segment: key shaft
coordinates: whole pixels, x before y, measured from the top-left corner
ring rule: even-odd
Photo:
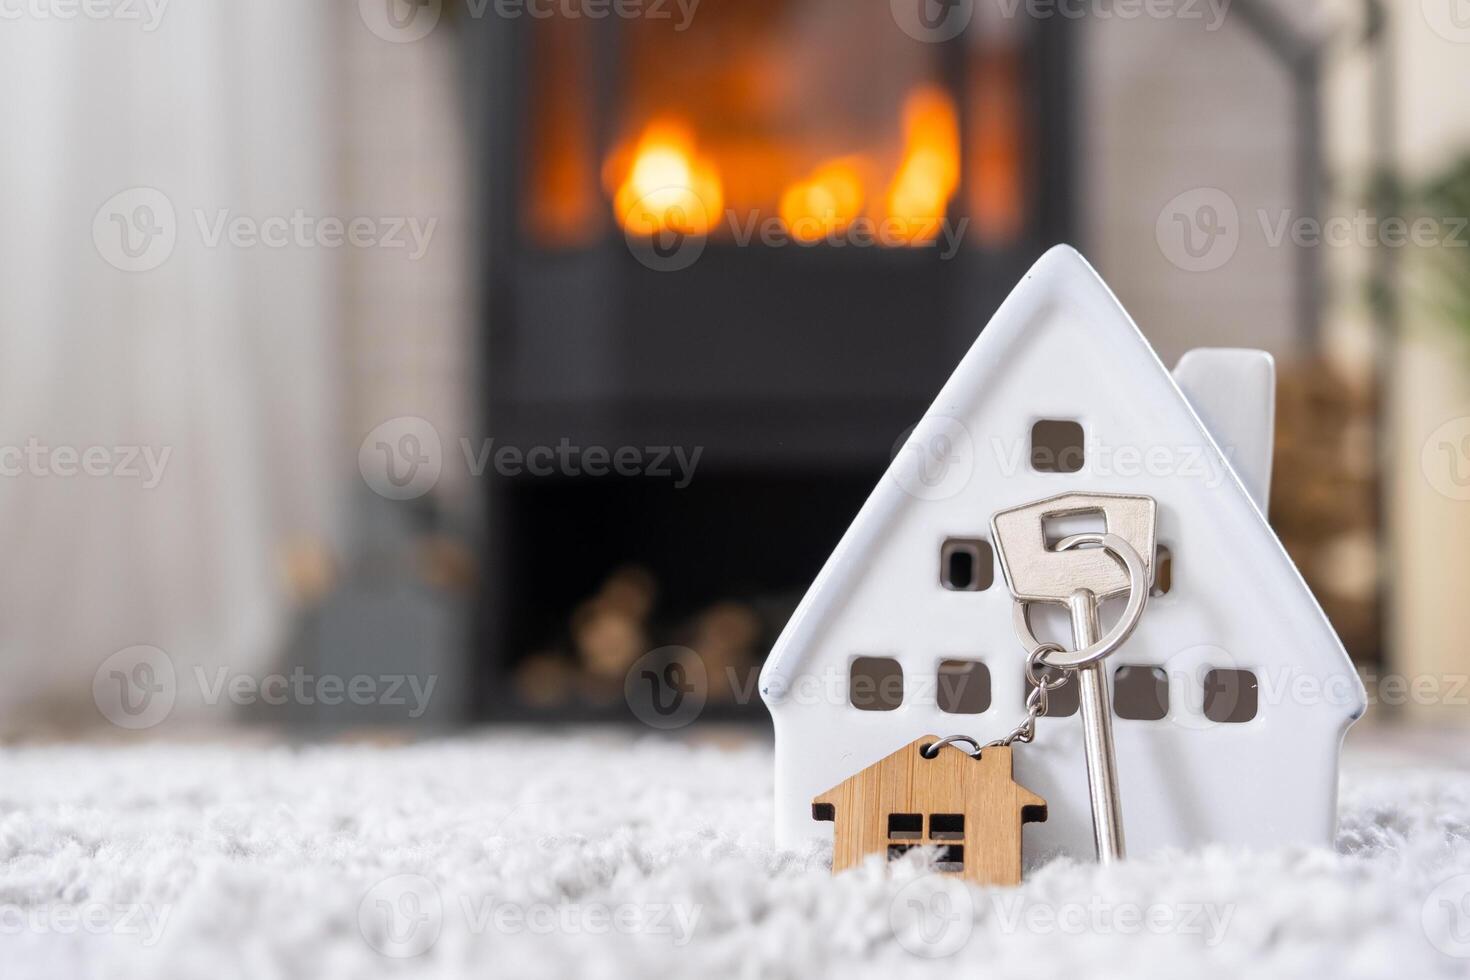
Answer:
[[[1099,662],[1075,670],[1075,679],[1079,686],[1079,706],[1083,730],[1086,764],[1096,850],[1100,864],[1107,865],[1123,859],[1126,852],[1114,748],[1108,683],[1103,664]],[[1078,588],[1068,599],[1074,641],[1080,649],[1100,639],[1099,601],[1092,591]]]
[[[1028,654],[1038,656],[1044,645],[1057,653],[1038,657],[1041,666],[1070,671],[1076,675],[1096,852],[1101,864],[1112,864],[1125,858],[1125,843],[1113,738],[1110,687],[1104,661],[1132,635],[1148,599],[1155,548],[1156,502],[1148,496],[1105,493],[1065,493],[995,513],[991,520],[992,535],[1008,589],[1016,603],[1013,620]],[[1027,607],[1037,601],[1068,606],[1076,650],[1060,652],[1055,644],[1041,644],[1030,630]],[[1127,607],[1105,637],[1099,625],[1099,605],[1103,600],[1127,595]],[[1058,522],[1101,512],[1105,530],[1065,534]]]

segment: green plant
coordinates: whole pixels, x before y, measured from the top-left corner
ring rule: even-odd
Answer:
[[[1437,309],[1470,339],[1470,225],[1470,155],[1459,160],[1442,173],[1417,188],[1410,203],[1425,216],[1438,219],[1443,237],[1438,247],[1424,250],[1426,258],[1424,288],[1425,298],[1433,309]]]

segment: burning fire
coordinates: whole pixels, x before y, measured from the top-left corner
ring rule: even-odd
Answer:
[[[925,85],[910,91],[903,108],[902,141],[895,154],[897,164],[886,186],[875,176],[877,155],[857,154],[828,159],[793,182],[788,175],[801,172],[791,161],[741,153],[741,144],[716,143],[713,149],[699,147],[690,126],[673,117],[656,118],[605,160],[603,177],[618,223],[630,234],[650,237],[664,233],[710,235],[721,217],[728,193],[736,199],[736,206],[758,212],[776,193],[779,216],[791,238],[816,243],[855,226],[858,221],[881,222],[882,245],[923,245],[933,242],[960,183],[961,154],[959,124],[954,100],[941,87]],[[729,191],[714,161],[716,156],[728,167],[732,184]]]
[[[927,86],[914,90],[905,101],[903,117],[903,146],[898,167],[881,200],[874,203],[885,222],[885,244],[921,245],[934,241],[960,179],[960,136],[956,109],[950,96],[937,87]],[[861,157],[848,157],[826,162],[809,177],[788,187],[780,202],[780,214],[790,234],[799,241],[816,241],[850,226],[862,213],[866,196],[863,175],[869,168]]]
[[[885,197],[887,215],[902,225],[905,242],[911,245],[926,244],[937,237],[950,200],[958,187],[960,175],[960,140],[957,113],[951,98],[942,90],[924,86],[910,94],[904,105],[904,149],[902,159]]]
[[[863,177],[865,163],[858,158],[842,158],[824,163],[806,180],[794,184],[783,194],[779,209],[781,217],[792,236],[801,241],[817,241],[848,226],[860,215],[866,196]]]
[[[666,231],[694,235],[706,235],[716,223],[723,207],[723,188],[719,174],[713,163],[698,154],[692,133],[678,122],[659,120],[648,125],[632,148],[614,155],[609,161],[609,172],[615,181],[614,208],[619,223],[630,233],[649,236]]]

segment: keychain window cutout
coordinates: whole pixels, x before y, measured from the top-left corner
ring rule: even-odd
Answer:
[[[978,661],[948,659],[940,662],[937,673],[936,701],[941,711],[954,714],[976,714],[985,712],[990,708],[992,699],[991,675],[987,665]]]
[[[1150,592],[1151,597],[1160,597],[1169,593],[1172,588],[1172,553],[1167,546],[1159,545],[1156,550],[1156,555],[1154,567],[1154,583]]]
[[[959,844],[945,846],[941,849],[935,865],[935,871],[946,873],[961,873],[964,869],[964,846]]]
[[[1079,685],[1069,676],[1064,683],[1049,692],[1046,718],[1071,717],[1079,711]],[[1025,674],[1023,669],[1023,679],[1025,683],[1025,697],[1029,698],[1032,690],[1035,686]],[[1021,704],[1024,710],[1025,699]]]
[[[941,814],[931,814],[929,819],[930,839],[935,841],[956,840],[964,840],[964,815],[957,813],[943,813]]]
[[[941,582],[945,589],[952,591],[986,591],[994,584],[994,552],[988,541],[981,539],[949,539],[944,543],[941,553]]]
[[[918,813],[893,813],[888,815],[888,836],[890,840],[917,840],[922,837],[923,821],[922,815]]]
[[[856,709],[868,711],[892,711],[902,705],[904,693],[904,682],[902,666],[895,659],[882,657],[856,657],[851,664],[849,679],[849,701]]]
[[[1052,473],[1076,473],[1082,469],[1085,459],[1085,440],[1083,427],[1077,421],[1044,419],[1034,423],[1031,432],[1031,464],[1034,471]]]
[[[1259,694],[1257,676],[1249,670],[1223,669],[1212,669],[1204,676],[1204,713],[1207,719],[1213,722],[1230,724],[1250,722],[1258,713]]]
[[[1119,667],[1114,676],[1114,711],[1119,718],[1134,720],[1155,721],[1165,718],[1168,714],[1169,696],[1168,675],[1162,668],[1149,666],[1129,665]]]

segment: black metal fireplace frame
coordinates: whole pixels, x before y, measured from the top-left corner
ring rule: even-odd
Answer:
[[[566,437],[582,445],[675,445],[707,447],[699,476],[756,494],[768,510],[784,485],[818,499],[791,503],[825,515],[828,537],[808,546],[806,575],[814,572],[886,465],[894,439],[917,418],[1008,290],[1041,252],[1055,242],[1072,240],[1076,229],[1074,23],[1064,17],[1034,23],[1027,49],[1027,94],[1036,164],[1027,181],[1029,225],[1018,245],[1000,252],[971,250],[945,263],[931,250],[742,249],[712,241],[701,262],[677,274],[640,266],[616,230],[595,247],[547,254],[528,243],[521,222],[530,21],[482,18],[463,25],[468,98],[480,188],[483,425],[498,443],[549,446]],[[525,582],[526,548],[566,547],[545,507],[525,505],[528,498],[581,498],[565,478],[507,480],[485,474],[485,541],[475,644],[472,713],[483,720],[546,718],[508,694],[507,669],[528,640],[523,611],[546,608],[540,587]],[[607,344],[607,338],[576,337],[576,322],[593,322],[611,306],[679,345],[678,331],[696,320],[703,333],[705,376],[667,380],[647,360],[647,347],[626,351],[615,337],[611,354],[628,375],[621,389],[610,390],[598,364],[578,359],[579,340]],[[787,311],[790,323],[817,325],[801,332],[739,319],[710,295],[738,297],[755,289]],[[598,120],[610,120],[621,31],[615,18],[601,24],[597,77]],[[568,331],[565,362],[552,349],[528,358],[524,349],[547,341],[543,333],[527,338],[528,313],[540,297],[552,297],[556,326]],[[959,73],[965,59],[964,38],[946,44],[939,58],[964,109]],[[844,335],[843,319],[859,314],[893,318],[894,331]],[[577,713],[586,718],[629,717],[618,704],[604,711],[585,705]],[[662,323],[660,310],[691,311],[682,323]],[[565,506],[596,511],[609,494]],[[906,323],[939,324],[916,340]],[[730,498],[726,521],[752,508]],[[586,576],[568,575],[572,591],[585,586]],[[583,477],[582,488],[596,496],[600,484]],[[659,397],[644,397],[650,383],[665,388]],[[539,398],[549,385],[563,397]],[[741,397],[740,384],[758,393]]]

